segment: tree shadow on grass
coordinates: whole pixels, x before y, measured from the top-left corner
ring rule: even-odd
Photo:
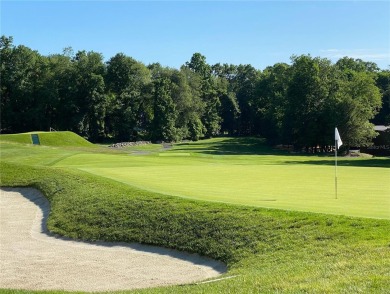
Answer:
[[[362,167],[371,167],[390,168],[390,158],[371,158],[367,159],[349,158],[338,158],[337,163],[338,166]],[[329,155],[328,159],[320,160],[297,161],[292,160],[290,161],[285,161],[286,164],[301,164],[314,165],[333,166],[335,165],[335,161],[330,159]]]
[[[297,164],[320,165],[326,165],[333,166],[335,163],[333,154],[323,154],[325,155],[315,154],[297,153],[293,154],[284,150],[277,150],[268,144],[264,138],[248,137],[228,137],[226,138],[218,138],[214,141],[210,142],[204,142],[200,141],[196,142],[182,143],[175,144],[175,146],[172,150],[172,152],[179,152],[194,153],[212,155],[276,155],[287,156],[291,158],[291,160],[284,161],[285,164]],[[375,167],[390,168],[390,157],[384,158],[356,158],[338,157],[338,166],[369,167]],[[302,156],[307,156],[310,160],[302,160]],[[301,160],[294,160],[294,158],[299,156]]]
[[[183,143],[175,144],[174,152],[182,152],[197,153],[213,155],[288,155],[288,153],[284,151],[280,151],[272,149],[272,147],[267,144],[265,139],[252,137],[231,137],[227,138],[224,138],[215,142],[211,142],[203,143],[201,141],[197,142]]]

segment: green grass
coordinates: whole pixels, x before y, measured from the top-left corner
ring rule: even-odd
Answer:
[[[286,154],[274,154],[266,147],[256,148],[263,143],[254,139],[248,140],[246,145],[235,147],[230,138],[226,140],[220,138],[197,143],[176,145],[173,149],[154,156],[140,156],[136,158],[127,154],[114,154],[82,153],[67,155],[53,162],[55,166],[77,169],[108,178],[148,191],[194,199],[263,207],[347,215],[390,219],[390,160],[386,158],[363,158],[339,159],[338,176],[338,199],[335,199],[335,173],[333,157],[307,156],[293,156]],[[257,149],[265,151],[267,155],[216,155],[214,154],[250,153],[255,154]]]
[[[29,133],[25,133],[23,134],[1,134],[0,137],[0,142],[10,142],[24,144],[32,144],[31,134]]]
[[[177,144],[171,149],[161,152],[161,145],[155,144],[125,148],[118,150],[82,148],[34,147],[11,144],[2,144],[0,156],[9,162],[37,165],[52,166],[81,170],[127,184],[143,190],[187,198],[252,206],[355,216],[390,219],[390,158],[339,158],[338,175],[338,199],[335,199],[335,173],[333,156],[300,156],[274,152],[259,139],[253,138],[218,138],[194,143]],[[141,150],[149,150],[146,157]]]
[[[128,152],[134,154],[139,155],[143,155],[161,152],[162,151],[164,151],[163,145],[161,144],[147,144],[145,145],[131,146],[127,146],[123,148],[120,149],[120,151]]]
[[[1,143],[1,186],[32,186],[41,190],[51,202],[51,213],[48,222],[49,229],[56,233],[78,239],[137,242],[196,252],[226,262],[230,270],[223,276],[237,276],[233,278],[209,284],[178,286],[132,291],[128,293],[379,293],[386,293],[390,287],[390,221],[386,220],[296,211],[296,207],[289,211],[259,207],[221,203],[176,197],[137,187],[132,184],[110,179],[100,173],[100,169],[113,170],[115,166],[125,172],[141,169],[144,176],[154,183],[153,172],[161,176],[163,169],[175,179],[186,170],[195,177],[211,168],[211,174],[218,172],[221,180],[224,176],[229,177],[229,173],[234,172],[245,182],[256,168],[265,169],[264,176],[295,170],[296,178],[301,173],[306,177],[326,174],[328,169],[332,169],[331,158],[323,157],[276,155],[270,149],[267,155],[259,155],[249,142],[242,155],[235,146],[223,146],[223,138],[194,144],[180,145],[169,153],[189,153],[191,156],[136,156],[124,153],[104,154],[98,152],[100,148],[88,151],[78,149],[29,146],[17,144]],[[354,170],[356,175],[363,173],[370,177],[389,172],[388,159],[342,160],[340,174]],[[235,196],[249,198],[243,184]],[[374,196],[383,192],[374,187],[368,188]],[[0,290],[5,293],[27,293],[32,291]],[[212,152],[208,152],[207,144],[218,145]],[[283,189],[284,181],[279,180],[277,189]],[[96,175],[82,170],[95,169]],[[210,181],[210,190],[218,181]],[[188,178],[187,183],[198,189]],[[265,184],[262,189],[271,189]],[[281,171],[273,173],[272,168]],[[252,172],[242,174],[247,169]],[[309,186],[310,193],[315,189]]]
[[[49,146],[56,146],[63,147],[67,146],[78,147],[88,147],[93,148],[96,146],[83,138],[72,132],[67,131],[57,132],[37,132],[32,132],[20,134],[6,134],[0,135],[0,142],[10,142],[28,144],[32,144],[31,134],[37,134],[39,137],[40,145]]]
[[[293,165],[270,165],[266,166],[250,165],[224,165],[206,166],[202,164],[197,165],[192,163],[180,166],[116,167],[92,168],[88,167],[80,169],[143,189],[160,193],[195,199],[264,207],[348,215],[353,216],[384,218],[390,219],[390,211],[389,186],[387,182],[389,178],[388,170],[377,168],[339,168],[338,185],[338,199],[335,199],[334,169],[330,167],[305,165],[301,166]]]

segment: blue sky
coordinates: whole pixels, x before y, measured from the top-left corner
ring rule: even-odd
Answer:
[[[198,52],[205,55],[209,64],[221,63],[250,64],[261,70],[278,62],[289,62],[292,55],[308,54],[328,58],[334,62],[343,56],[347,56],[375,62],[383,69],[389,69],[390,61],[390,1],[140,1],[1,1],[1,35],[13,36],[15,45],[21,44],[36,50],[44,55],[61,53],[65,47],[71,46],[75,52],[79,50],[93,51],[102,53],[106,61],[120,51],[146,64],[159,62],[163,65],[178,68],[192,57],[193,53]]]

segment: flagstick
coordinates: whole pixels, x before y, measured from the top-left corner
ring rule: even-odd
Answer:
[[[336,139],[335,141],[335,199],[339,198],[338,197],[337,192],[337,148],[338,144],[336,143],[338,143]]]
[[[335,129],[335,199],[339,198],[338,197],[337,192],[338,194],[337,183],[337,150],[343,143],[339,134],[337,127]]]

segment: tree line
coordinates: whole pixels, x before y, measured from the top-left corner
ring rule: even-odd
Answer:
[[[195,52],[190,60],[177,69],[162,66],[158,63],[146,65],[122,53],[118,53],[105,62],[101,53],[81,51],[74,53],[71,48],[64,49],[63,53],[44,56],[24,45],[14,46],[12,37],[2,36],[0,40],[1,68],[1,133],[14,133],[38,130],[71,130],[95,142],[111,139],[117,141],[131,141],[141,139],[171,142],[185,139],[196,140],[220,135],[243,136],[260,136],[268,139],[271,143],[291,145],[298,149],[318,146],[324,150],[334,144],[333,128],[337,125],[346,146],[368,145],[376,135],[372,124],[390,124],[390,70],[380,70],[375,63],[344,57],[333,63],[328,59],[307,55],[291,56],[291,64],[281,63],[259,70],[250,65],[208,64],[204,55]]]

